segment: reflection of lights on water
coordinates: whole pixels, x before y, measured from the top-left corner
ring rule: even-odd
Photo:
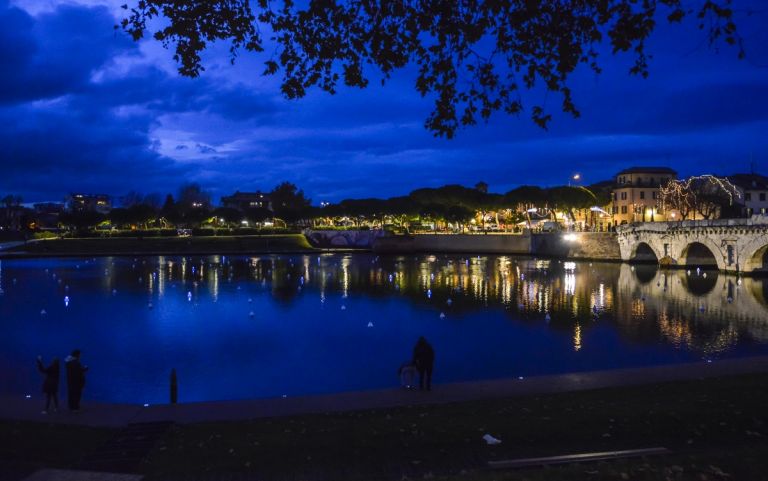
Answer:
[[[65,296],[64,299],[65,308],[66,307],[68,307],[70,300],[69,296]]]
[[[566,273],[564,281],[565,290],[566,294],[571,295],[575,294],[576,284],[576,279],[575,274],[571,272],[572,273]]]
[[[535,263],[535,269],[540,270],[545,270],[549,268],[550,262],[549,260],[536,260]]]
[[[570,271],[572,271],[576,269],[576,263],[574,262],[572,262],[568,261],[570,262],[565,262],[563,265],[565,270]]]
[[[579,351],[582,347],[582,340],[580,324],[576,323],[575,325],[573,339],[573,346],[575,351]]]

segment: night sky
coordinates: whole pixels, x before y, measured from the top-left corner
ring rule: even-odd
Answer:
[[[556,114],[548,132],[532,124],[527,113],[518,118],[496,113],[488,123],[460,131],[454,140],[436,138],[422,126],[433,104],[415,91],[413,68],[397,73],[383,88],[374,80],[366,90],[341,88],[335,96],[313,89],[306,98],[289,102],[280,96],[277,77],[262,77],[264,57],[243,52],[232,67],[223,43],[205,52],[206,71],[197,80],[179,77],[171,53],[152,40],[135,43],[114,27],[123,11],[119,7],[125,0],[56,1],[52,0],[0,0],[0,195],[18,194],[27,202],[62,200],[69,191],[105,193],[119,197],[129,191],[175,193],[182,182],[196,182],[213,194],[214,200],[233,191],[270,190],[283,179],[297,184],[316,204],[321,201],[402,195],[420,187],[487,182],[492,192],[505,192],[521,184],[563,185],[575,171],[581,173],[586,184],[608,179],[619,170],[636,165],[670,166],[684,175],[704,173],[726,174],[749,171],[751,158],[757,171],[768,175],[768,13],[765,0],[733,0],[747,58],[740,61],[734,48],[709,48],[706,37],[693,22],[670,26],[663,22],[650,41],[650,77],[646,80],[628,75],[631,56],[602,56],[603,74],[597,76],[583,67],[571,82],[581,119]],[[544,101],[544,93],[535,92],[523,98],[528,105]],[[545,105],[556,113],[561,99],[551,95]],[[747,17],[745,8],[754,6],[762,11]]]

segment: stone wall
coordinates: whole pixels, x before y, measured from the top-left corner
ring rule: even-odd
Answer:
[[[533,255],[561,258],[621,260],[619,246],[614,233],[543,233],[541,234],[502,234],[452,235],[430,234],[403,236],[390,236],[376,239],[373,250],[378,253],[404,254],[421,252],[426,253],[466,253],[489,254]]]
[[[552,233],[532,234],[531,254],[535,255],[567,259],[621,260],[621,254],[616,235],[612,233],[599,233],[574,232],[570,233]]]

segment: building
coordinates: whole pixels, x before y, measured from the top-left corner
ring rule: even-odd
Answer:
[[[666,167],[632,167],[619,172],[616,176],[616,184],[613,191],[613,204],[612,213],[614,226],[635,222],[644,222],[674,220],[675,213],[670,211],[668,219],[661,203],[660,194],[660,186],[677,177],[676,171]]]
[[[221,198],[222,206],[224,207],[237,209],[244,213],[247,209],[262,208],[272,210],[272,204],[270,195],[257,191],[252,193],[236,191],[232,196],[226,196]]]
[[[107,214],[112,208],[112,203],[110,197],[105,194],[95,194],[73,193],[66,197],[66,210],[69,212],[83,212],[90,211],[97,212],[101,214]]]
[[[748,174],[735,174],[726,177],[738,190],[740,194],[739,199],[735,201],[742,205],[741,214],[746,217],[758,214],[768,214],[768,177],[753,173]]]

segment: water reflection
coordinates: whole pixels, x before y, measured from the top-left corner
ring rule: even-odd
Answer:
[[[763,341],[768,339],[765,321],[768,317],[765,280],[742,278],[703,270],[662,270],[650,265],[631,266],[623,264],[580,263],[497,256],[447,256],[383,257],[364,255],[326,255],[316,256],[261,256],[228,258],[224,256],[136,259],[128,267],[121,259],[104,258],[103,290],[110,291],[117,285],[125,285],[130,277],[138,278],[149,298],[161,300],[166,296],[169,284],[185,286],[196,299],[204,289],[214,301],[218,300],[222,282],[233,283],[254,282],[267,288],[275,300],[289,304],[301,296],[314,295],[322,304],[329,293],[340,293],[342,298],[353,296],[397,296],[455,313],[469,312],[495,306],[504,308],[511,318],[529,320],[543,319],[548,313],[553,329],[566,328],[573,332],[573,349],[580,350],[584,331],[597,322],[610,322],[620,326],[622,335],[642,340],[662,337],[675,346],[698,349],[707,354],[721,352],[738,342],[740,332]]]
[[[151,352],[155,364],[137,370],[137,387],[149,376],[158,378],[153,385],[162,394],[169,366],[185,370],[179,359],[189,358],[187,369],[215,369],[214,377],[253,362],[270,375],[256,391],[267,396],[281,390],[300,393],[387,386],[391,365],[400,365],[418,334],[437,337],[443,381],[647,364],[768,352],[768,287],[763,279],[741,278],[712,271],[661,270],[654,266],[575,262],[505,256],[391,256],[324,254],[295,256],[266,255],[17,260],[0,262],[0,311],[7,336],[0,344],[9,364],[25,365],[28,352],[39,352],[41,342],[58,345],[60,338],[73,345],[104,343],[103,358],[113,354],[119,364],[134,351]],[[289,376],[306,356],[318,367],[309,380]],[[250,391],[225,394],[199,392],[198,399],[254,396]],[[135,395],[107,393],[103,398],[127,400]],[[339,365],[356,372],[332,378]],[[202,345],[212,352],[201,356]],[[65,295],[70,301],[63,312]]]

